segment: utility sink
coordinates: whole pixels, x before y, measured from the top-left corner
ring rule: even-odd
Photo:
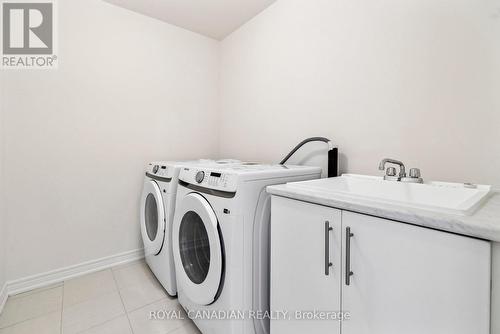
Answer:
[[[440,213],[460,215],[471,215],[477,207],[483,203],[491,191],[491,186],[441,182],[429,182],[421,184],[386,181],[381,177],[349,174],[345,174],[340,177],[303,182],[291,183],[286,185],[292,189],[298,188],[311,193],[316,193],[336,199],[345,201],[362,202],[368,204],[380,204],[409,209],[416,209]]]

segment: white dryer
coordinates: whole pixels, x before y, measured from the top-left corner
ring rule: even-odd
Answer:
[[[174,162],[152,162],[147,166],[145,179],[142,192],[140,212],[140,222],[142,239],[144,244],[145,259],[150,268],[165,289],[171,296],[175,296],[177,292],[175,273],[175,268],[172,250],[172,225],[174,214],[179,172],[183,166],[199,165],[200,164],[217,166],[239,164],[239,160],[194,160],[196,161]]]
[[[269,319],[262,316],[269,311],[269,241],[270,199],[265,186],[321,178],[321,169],[317,167],[271,165],[242,165],[237,166],[215,167],[192,166],[183,168],[180,173],[172,240],[177,277],[178,295],[179,301],[203,334],[258,334],[269,333]]]

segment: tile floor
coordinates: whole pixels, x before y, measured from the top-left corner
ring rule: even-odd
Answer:
[[[9,298],[3,312],[0,316],[0,334],[168,334],[201,334],[190,320],[150,320],[150,311],[176,310],[182,312],[177,300],[169,297],[143,261],[140,261],[91,274],[48,287],[13,296]]]

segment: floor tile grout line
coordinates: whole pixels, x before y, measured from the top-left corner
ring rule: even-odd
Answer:
[[[111,319],[110,319],[106,321],[92,326],[86,329],[79,331],[76,333],[74,334],[79,334],[84,333],[88,331],[104,325],[116,320],[121,317],[125,315],[123,314],[116,316]]]
[[[35,316],[27,318],[21,321],[16,322],[7,326],[1,327],[0,326],[0,330],[4,330],[26,322],[30,321],[47,316],[51,314],[59,311],[59,308],[58,308],[46,313],[45,313]],[[61,286],[55,286],[57,287],[52,287],[49,289],[44,289],[39,292],[34,293],[26,296],[17,298],[15,299],[11,299],[11,301],[13,300],[17,300],[29,297],[31,297],[37,294],[49,291],[49,290],[53,290],[58,289],[63,287]],[[61,308],[62,310],[62,306],[61,304]]]
[[[159,302],[165,300],[169,300],[169,297],[162,297],[162,298],[149,302],[148,303],[143,305],[130,310],[131,311],[125,311],[128,313],[132,313],[136,311],[151,305]]]
[[[173,333],[183,328],[188,326],[189,324],[187,323],[185,324],[184,324],[179,327],[175,328],[170,331],[169,331],[164,334],[175,334]]]
[[[113,295],[118,294],[119,297],[123,307],[123,313],[116,316],[114,316],[110,319],[104,321],[97,324],[95,324],[88,328],[81,330],[74,334],[78,334],[83,333],[89,330],[103,325],[115,320],[120,317],[126,315],[126,311],[124,307],[123,301],[118,290],[117,284],[113,274],[109,267],[108,269],[101,270],[100,272],[110,271],[111,274],[115,285],[115,289],[112,290],[114,291],[109,292],[105,292],[104,295]],[[68,309],[89,301],[94,298],[90,298],[79,302],[68,305]],[[87,275],[91,275],[95,273],[91,273]],[[64,313],[64,309],[63,307],[63,311]],[[101,297],[96,297],[99,298]]]
[[[111,270],[111,273],[117,289],[118,293],[119,296],[122,303],[123,308],[125,312],[125,315],[127,319],[130,329],[132,334],[135,334],[132,326],[130,318],[129,318],[127,310],[119,287],[116,279],[115,274],[113,270]]]
[[[93,325],[90,327],[77,332],[77,333],[74,334],[80,334],[92,329],[99,327],[117,319],[125,315],[126,317],[126,310],[124,306],[123,300],[118,289],[116,280],[111,270],[110,270],[111,268],[103,270],[103,271],[107,271],[109,270],[111,272],[115,286],[116,290],[114,290],[111,292],[104,293],[107,294],[118,294],[119,297],[122,304],[124,313],[113,317],[112,318],[100,323]],[[69,308],[74,307],[74,306],[85,302],[89,300],[87,300],[79,303],[73,304],[68,306]]]
[[[39,316],[31,317],[27,319],[23,320],[7,326],[5,327],[1,327],[0,330],[10,329],[11,328],[18,325],[34,320],[45,317],[53,313],[59,312],[59,309],[57,309]]]
[[[115,280],[113,275],[113,281],[115,284],[113,289],[109,291],[100,293],[95,295],[89,294],[85,297],[75,302],[76,301],[74,301],[68,305],[67,306],[68,309],[81,304],[84,303],[91,301],[93,299],[102,297],[104,295],[113,294],[119,291]],[[88,275],[83,276],[76,278],[77,279],[76,280],[87,277],[88,276],[103,272],[110,271],[110,269],[104,269],[104,270],[88,274]],[[75,280],[75,279],[71,279],[67,281],[69,282]],[[111,274],[112,276],[112,271]]]

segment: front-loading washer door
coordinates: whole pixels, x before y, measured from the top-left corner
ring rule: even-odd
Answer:
[[[176,227],[178,242],[178,247],[176,256],[182,265],[183,270],[178,275],[184,287],[183,291],[188,298],[199,305],[208,305],[214,302],[218,295],[223,273],[223,247],[218,227],[218,221],[215,213],[206,199],[200,195],[192,192],[182,199],[182,203],[178,217],[180,217],[180,222],[176,222]]]
[[[144,184],[141,202],[141,231],[146,257],[159,254],[163,245],[165,237],[165,215],[161,191],[156,182],[148,179]]]

